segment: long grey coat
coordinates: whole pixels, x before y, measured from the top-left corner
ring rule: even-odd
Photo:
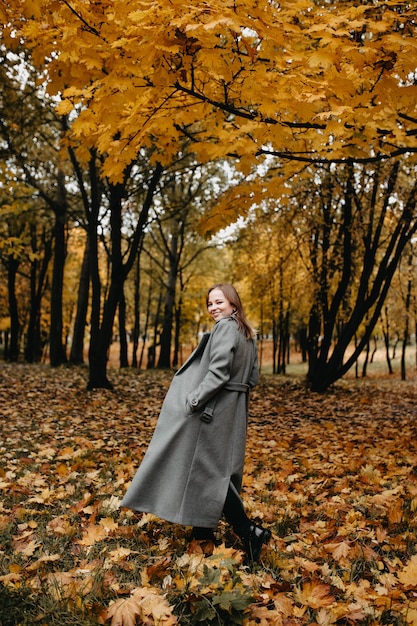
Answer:
[[[258,366],[255,340],[247,339],[238,329],[236,321],[231,317],[219,319],[211,333],[205,334],[197,348],[175,375],[165,398],[151,442],[143,460],[120,506],[144,512],[150,512],[168,521],[189,526],[215,527],[220,519],[230,481],[239,492],[242,482],[247,426],[249,388],[258,382]]]

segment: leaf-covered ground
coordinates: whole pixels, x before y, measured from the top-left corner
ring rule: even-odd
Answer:
[[[349,624],[417,625],[417,440],[415,383],[390,379],[367,381],[343,381],[324,396],[311,394],[297,380],[265,377],[252,394],[244,496],[249,513],[274,532],[258,566],[246,566],[239,541],[222,521],[217,532],[221,546],[188,542],[189,529],[169,524],[150,515],[139,516],[118,506],[149,442],[171,374],[158,372],[110,371],[117,391],[86,391],[87,369],[1,364],[0,369],[0,626],[93,625],[132,626],[136,624],[235,624],[277,626]]]

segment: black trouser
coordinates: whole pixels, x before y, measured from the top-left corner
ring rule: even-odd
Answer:
[[[232,527],[234,531],[238,536],[243,537],[249,535],[251,521],[247,516],[242,501],[238,492],[232,483],[230,482],[223,510],[223,514],[226,520]],[[197,539],[200,538],[204,539],[212,534],[212,529],[200,527],[194,527],[193,532],[193,537]]]
[[[232,527],[235,533],[241,537],[245,536],[249,534],[251,521],[246,514],[242,500],[233,483],[230,482],[223,510],[223,513],[226,520]]]

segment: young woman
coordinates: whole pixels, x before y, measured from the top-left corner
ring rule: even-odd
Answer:
[[[249,391],[258,381],[258,362],[254,333],[245,316],[239,296],[234,287],[228,284],[217,284],[210,288],[207,295],[207,311],[216,323],[212,331],[204,335],[199,345],[175,375],[166,396],[150,445],[121,505],[139,511],[152,513],[168,521],[193,527],[192,537],[201,540],[215,540],[214,531],[222,514],[242,541],[249,560],[258,561],[262,547],[270,540],[271,532],[252,522],[247,516],[239,494],[241,489],[246,441]]]

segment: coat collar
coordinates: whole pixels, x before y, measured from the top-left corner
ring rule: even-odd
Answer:
[[[189,366],[191,362],[195,360],[204,350],[210,337],[211,333],[204,333],[198,346],[192,353],[181,367],[177,371],[175,375],[179,374],[183,371]]]

